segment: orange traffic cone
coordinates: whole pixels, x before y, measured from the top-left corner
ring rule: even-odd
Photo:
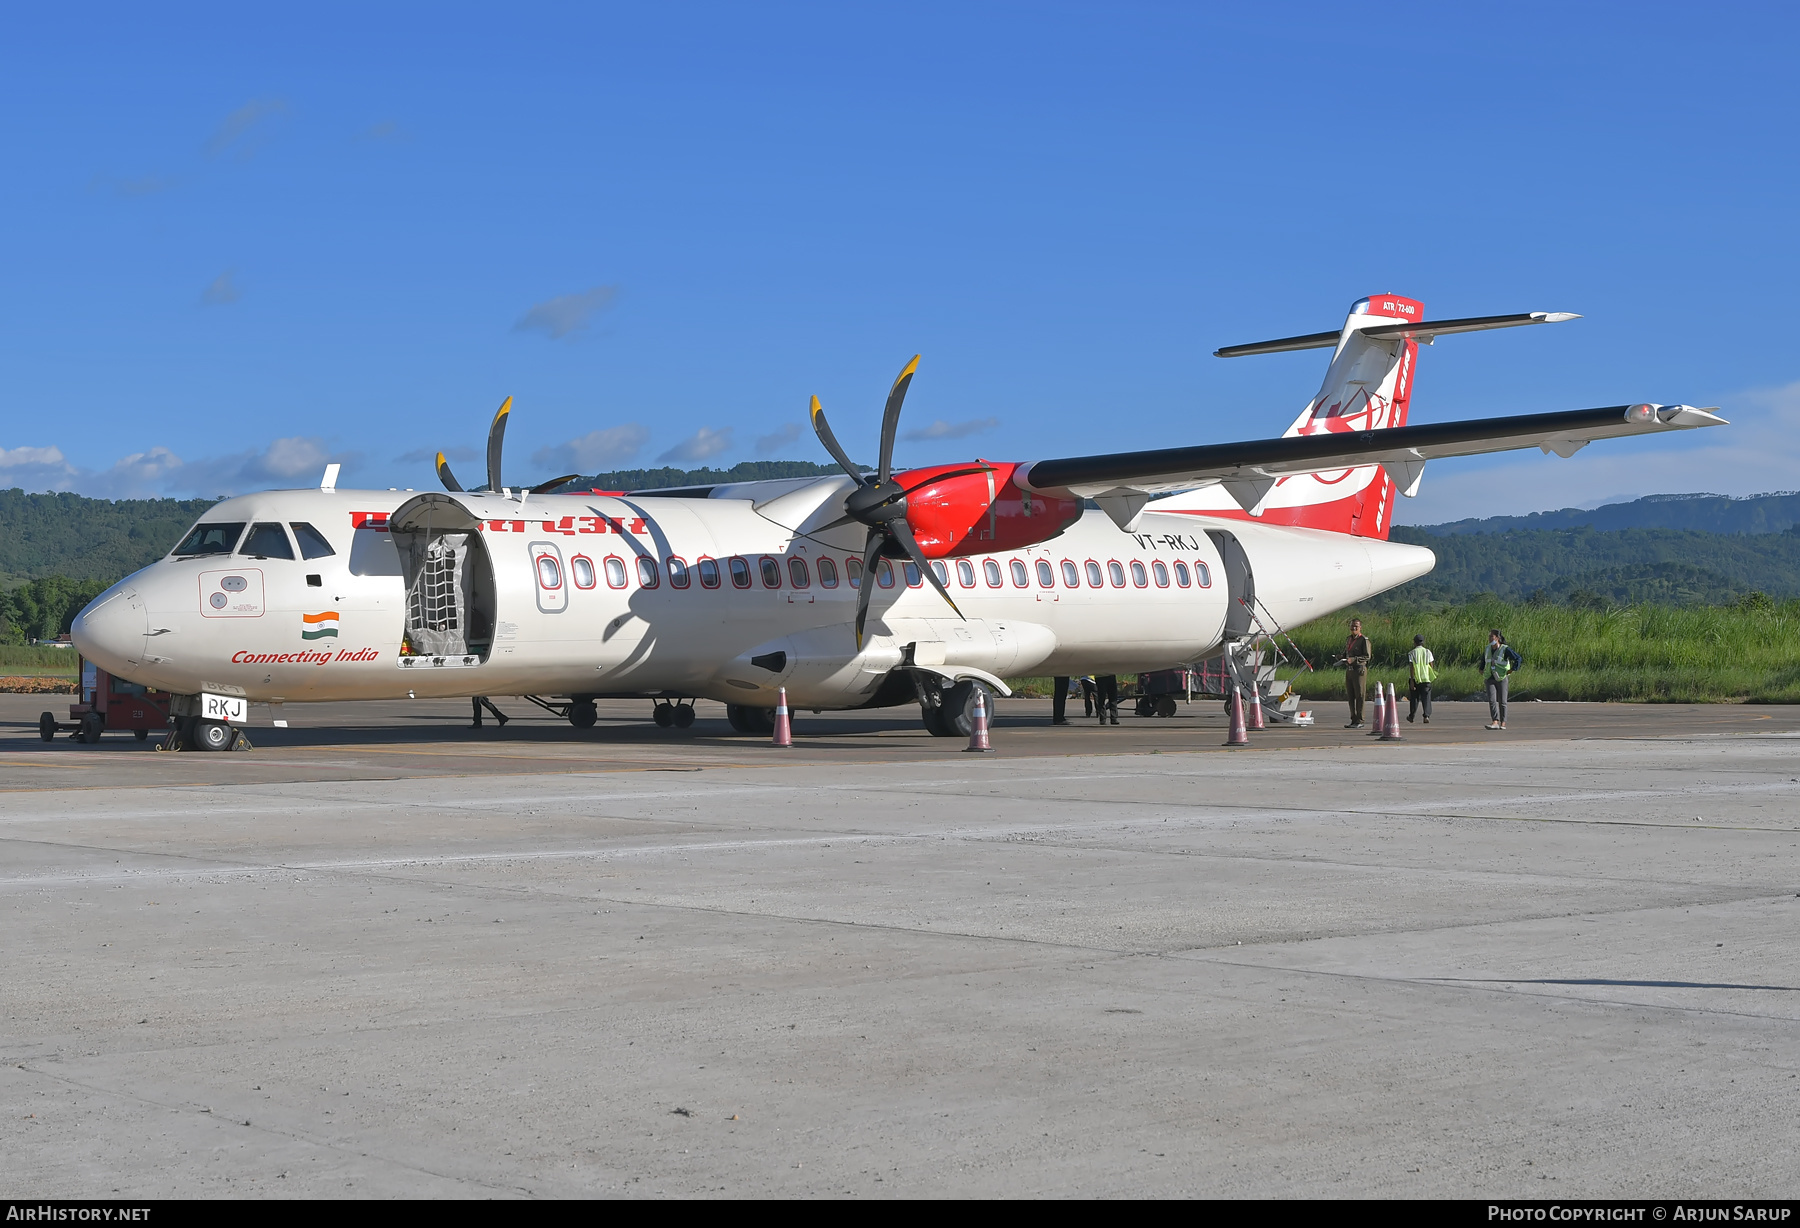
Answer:
[[[1380,737],[1385,731],[1385,693],[1383,684],[1378,682],[1372,709],[1372,718],[1369,736]]]
[[[1259,686],[1253,685],[1250,692],[1249,715],[1247,727],[1252,730],[1262,730],[1266,729]]]
[[[1382,734],[1382,740],[1403,740],[1399,727],[1399,719],[1397,693],[1393,684],[1389,684],[1388,691],[1388,700],[1386,716],[1386,724]]]
[[[1230,713],[1230,728],[1227,741],[1224,745],[1228,747],[1247,746],[1249,742],[1246,730],[1242,692],[1234,686],[1232,693]]]
[[[985,692],[977,688],[975,695],[975,705],[972,719],[970,739],[964,752],[992,752],[989,733],[989,725]]]
[[[775,711],[772,745],[776,747],[792,748],[791,718],[784,686],[778,691],[778,701]]]

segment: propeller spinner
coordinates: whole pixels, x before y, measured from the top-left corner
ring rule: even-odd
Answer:
[[[958,615],[965,618],[923,554],[907,520],[907,496],[917,490],[951,478],[989,471],[990,466],[976,466],[934,475],[912,487],[903,487],[893,478],[892,455],[902,404],[921,357],[915,355],[895,380],[888,397],[882,423],[877,474],[869,476],[853,465],[833,434],[817,396],[811,399],[810,416],[816,435],[836,462],[859,485],[845,499],[845,515],[822,528],[827,529],[858,521],[868,528],[855,624],[856,645],[861,650],[876,564],[882,558],[910,560]]]

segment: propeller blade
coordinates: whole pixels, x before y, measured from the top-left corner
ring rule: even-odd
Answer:
[[[827,450],[848,475],[852,477],[859,485],[863,483],[863,476],[850,461],[829,426],[818,397],[812,396],[810,408],[810,419],[816,434]]]
[[[880,530],[872,528],[866,542],[855,623],[855,638],[858,651],[863,647],[865,622],[876,578],[874,569],[884,543],[884,535]]]
[[[944,584],[939,580],[935,571],[924,557],[905,519],[888,522],[888,531],[902,546],[923,575],[958,615],[966,621]]]
[[[536,494],[548,493],[561,486],[581,476],[580,474],[571,474],[558,477],[531,487],[529,493]]]
[[[439,451],[436,456],[436,468],[440,481],[447,491],[460,494],[464,489],[455,477],[443,452]]]
[[[880,442],[878,481],[882,485],[888,482],[892,473],[892,454],[901,408],[912,378],[920,360],[920,355],[915,355],[898,376],[890,392],[885,409]]]
[[[487,466],[488,490],[497,493],[502,489],[501,474],[502,443],[513,397],[508,396],[498,410],[490,427],[487,448]]]

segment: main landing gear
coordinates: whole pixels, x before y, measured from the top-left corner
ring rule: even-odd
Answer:
[[[756,706],[728,704],[726,708],[727,718],[733,730],[739,733],[766,736],[772,735],[774,728],[774,709]]]
[[[974,715],[977,693],[985,697],[985,705],[990,716],[994,710],[994,692],[984,684],[974,679],[965,679],[937,693],[935,705],[926,700],[927,692],[921,691],[921,712],[926,729],[934,736],[945,737],[968,738],[974,725]]]
[[[695,719],[695,712],[691,702],[684,700],[674,703],[664,700],[657,703],[653,710],[653,720],[657,727],[685,729],[691,727]]]

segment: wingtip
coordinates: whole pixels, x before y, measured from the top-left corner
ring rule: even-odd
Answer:
[[[508,395],[503,402],[497,411],[495,417],[497,420],[509,414],[513,399],[512,395]]]

